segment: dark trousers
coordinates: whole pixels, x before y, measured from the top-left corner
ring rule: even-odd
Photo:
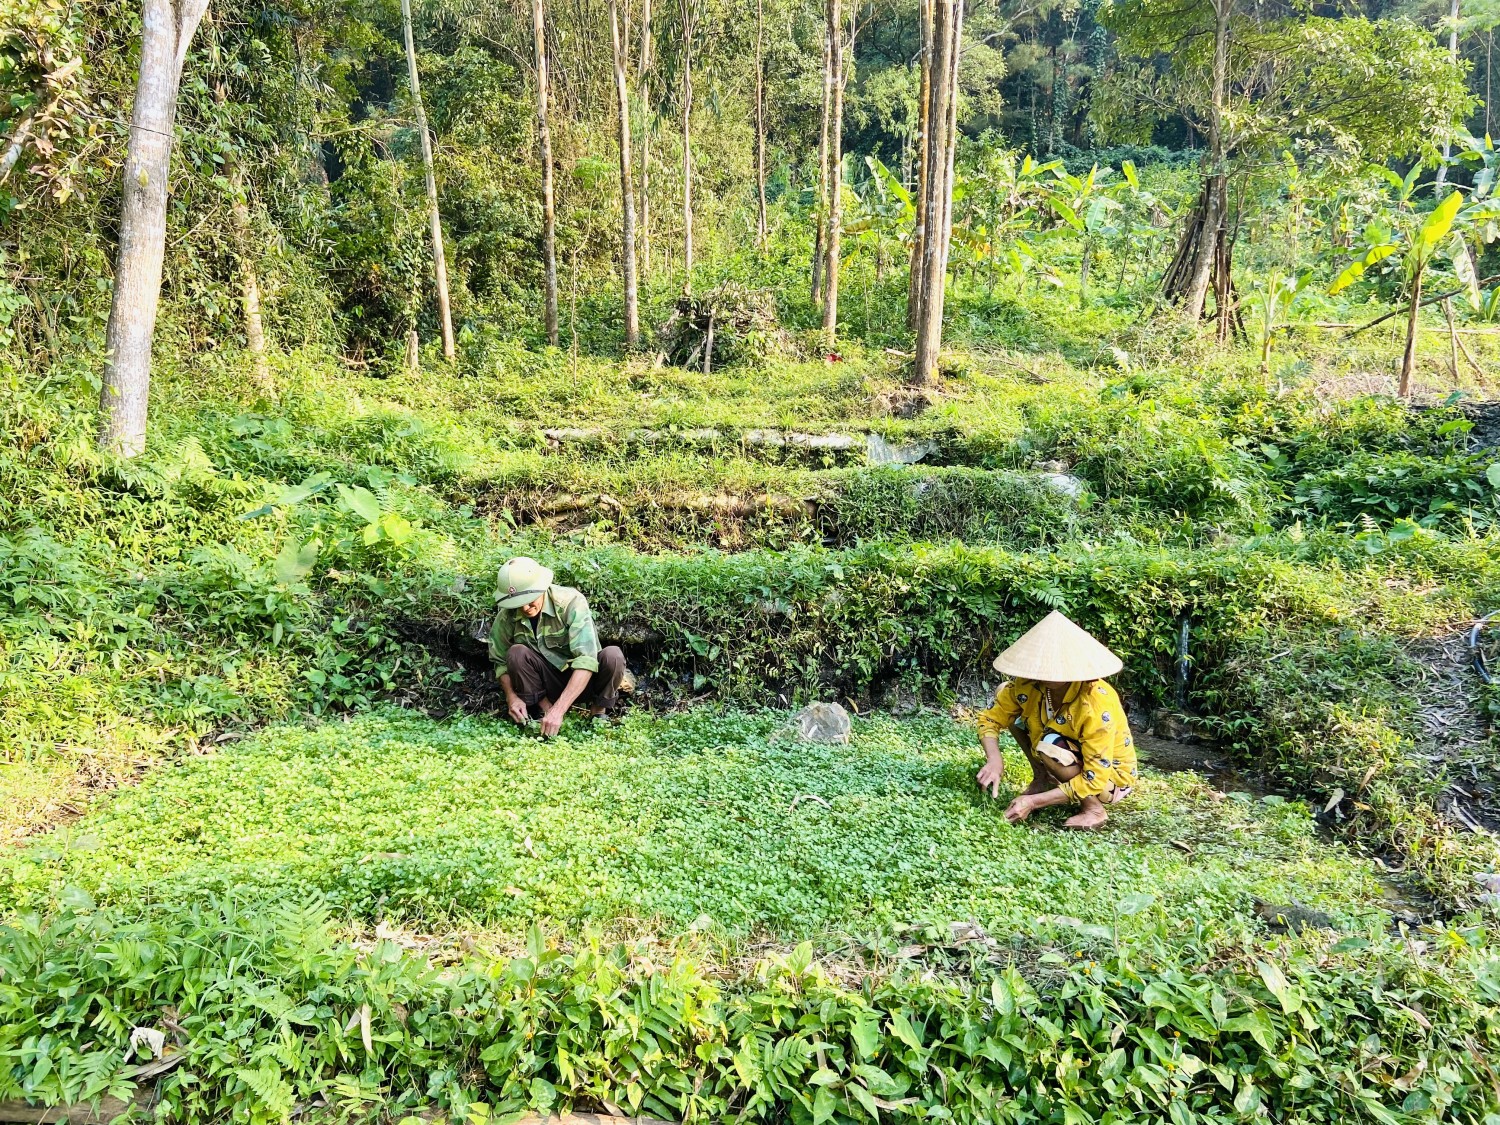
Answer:
[[[558,670],[537,651],[521,643],[509,647],[507,656],[508,672],[513,687],[534,717],[541,717],[540,703],[543,698],[557,701],[573,673]],[[599,652],[599,669],[593,675],[576,702],[587,707],[613,708],[626,667],[623,651],[617,646],[608,646]]]

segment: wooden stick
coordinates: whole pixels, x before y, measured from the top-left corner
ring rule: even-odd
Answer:
[[[1455,331],[1453,337],[1465,358],[1474,369],[1482,381],[1486,378],[1486,374],[1471,354],[1458,331]]]
[[[1346,339],[1408,311],[1404,308],[1397,308],[1347,333]],[[1419,301],[1418,308],[1447,299],[1464,292],[1464,288],[1457,288],[1447,292],[1427,297]],[[1481,286],[1495,281],[1500,280],[1500,274],[1480,279],[1475,285]]]
[[[1442,304],[1449,335],[1450,371],[1454,384],[1457,385],[1459,378],[1458,338],[1456,333],[1451,298],[1444,298]]]

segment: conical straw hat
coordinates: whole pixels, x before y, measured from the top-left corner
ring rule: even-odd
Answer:
[[[1123,666],[1119,658],[1090,634],[1059,612],[1053,611],[998,656],[992,664],[1002,674],[1024,679],[1057,683],[1068,683],[1103,678],[1120,672]]]

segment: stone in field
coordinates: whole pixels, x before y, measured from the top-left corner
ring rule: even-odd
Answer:
[[[817,702],[807,705],[794,716],[792,724],[801,740],[825,743],[847,744],[850,740],[852,727],[850,718],[846,710],[838,704]]]

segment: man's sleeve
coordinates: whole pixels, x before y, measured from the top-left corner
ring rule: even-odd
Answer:
[[[978,731],[981,738],[991,735],[998,735],[1009,730],[1021,713],[1021,707],[1013,681],[1001,685],[996,694],[995,704],[978,714]]]
[[[1105,711],[1089,716],[1080,730],[1080,746],[1082,758],[1082,767],[1078,775],[1061,786],[1075,799],[1081,801],[1088,797],[1101,795],[1108,786],[1107,763],[1113,750],[1115,739],[1114,724],[1124,718]]]
[[[488,644],[490,657],[495,666],[495,674],[497,679],[508,674],[508,651],[511,646],[514,632],[512,614],[502,609],[497,609],[489,636]]]
[[[591,612],[585,598],[577,597],[569,608],[567,619],[568,628],[569,670],[598,671],[600,646]]]

